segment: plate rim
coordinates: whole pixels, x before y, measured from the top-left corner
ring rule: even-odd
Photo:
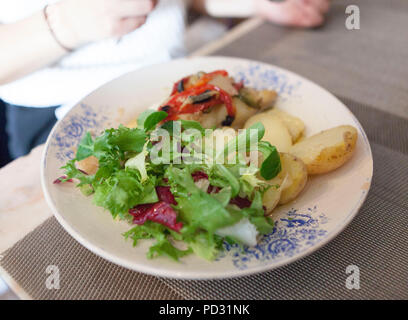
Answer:
[[[89,241],[71,226],[58,211],[56,206],[48,190],[45,178],[46,160],[48,153],[50,143],[55,131],[62,121],[71,114],[74,108],[72,108],[60,119],[56,123],[52,129],[48,137],[42,154],[40,171],[42,188],[45,199],[54,216],[63,228],[77,241],[86,248],[95,254],[115,264],[130,270],[164,278],[186,280],[203,280],[226,279],[258,274],[264,272],[271,271],[301,259],[315,252],[336,238],[350,223],[359,212],[361,207],[365,201],[371,187],[373,174],[373,159],[371,147],[369,140],[363,127],[356,117],[344,103],[328,90],[313,81],[306,78],[294,72],[278,66],[260,61],[235,57],[221,56],[200,56],[198,57],[187,57],[176,59],[161,63],[155,64],[127,72],[105,83],[86,95],[77,100],[72,106],[77,106],[78,104],[96,91],[116,80],[131,73],[150,68],[154,66],[164,65],[185,60],[219,60],[221,59],[238,61],[246,63],[257,63],[261,65],[266,65],[295,76],[301,80],[306,81],[317,87],[328,94],[340,103],[350,115],[358,126],[359,131],[362,136],[370,158],[371,171],[368,176],[368,187],[355,204],[353,208],[341,222],[319,242],[300,253],[279,261],[273,264],[264,264],[246,269],[234,269],[227,273],[213,270],[211,274],[204,274],[201,271],[197,273],[191,272],[184,274],[183,272],[169,271],[149,267],[148,265],[131,263],[127,260],[115,256],[94,244]]]

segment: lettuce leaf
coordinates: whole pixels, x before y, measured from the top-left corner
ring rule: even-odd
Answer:
[[[126,240],[129,238],[133,240],[133,246],[136,246],[140,240],[145,239],[155,239],[156,241],[150,248],[146,256],[150,259],[163,255],[167,256],[174,260],[178,261],[182,257],[192,252],[193,251],[189,248],[186,250],[181,250],[177,248],[170,242],[169,237],[170,233],[168,229],[164,226],[150,221],[146,221],[143,225],[139,225],[134,227],[127,232],[123,234]]]
[[[166,176],[168,179],[173,193],[178,204],[176,207],[180,213],[181,219],[189,224],[207,231],[213,233],[218,229],[236,222],[242,217],[239,213],[231,213],[225,209],[222,203],[208,193],[204,192],[196,186],[188,168],[180,169],[173,167],[169,167],[166,172]]]
[[[165,119],[168,115],[165,111],[146,110],[138,117],[137,121],[138,127],[142,129],[147,132],[150,131],[156,127],[161,121]]]

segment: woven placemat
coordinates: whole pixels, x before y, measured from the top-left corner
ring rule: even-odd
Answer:
[[[374,158],[374,179],[366,202],[355,219],[337,238],[314,254],[292,264],[267,273],[235,279],[208,281],[186,281],[158,278],[127,270],[104,260],[84,248],[66,233],[53,217],[48,220],[2,255],[1,266],[32,298],[39,299],[346,299],[350,298],[389,299],[407,299],[408,265],[408,235],[406,231],[408,224],[408,152],[405,148],[408,144],[408,121],[374,109],[349,101],[345,101],[363,124],[370,139]],[[360,268],[361,286],[359,290],[350,290],[346,288],[345,283],[347,277],[346,270],[347,265],[356,265]],[[60,271],[60,290],[48,290],[45,283],[48,275],[45,271],[48,265],[57,265]],[[383,131],[392,137],[386,147],[383,143]]]

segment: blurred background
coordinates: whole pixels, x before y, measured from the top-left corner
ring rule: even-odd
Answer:
[[[251,17],[263,18],[273,23],[287,27],[314,28],[322,25],[330,4],[330,0],[83,0],[2,0],[0,4],[0,44],[8,43],[0,52],[0,149],[0,167],[15,159],[28,153],[35,146],[44,143],[55,122],[60,118],[80,99],[104,83],[123,74],[142,67],[189,55],[200,48],[221,37],[234,27]]]

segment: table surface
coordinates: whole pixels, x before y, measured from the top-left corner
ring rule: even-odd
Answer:
[[[372,107],[378,117],[384,114],[401,119],[408,119],[408,52],[406,44],[395,33],[408,29],[408,6],[401,1],[391,1],[385,5],[380,1],[360,1],[362,18],[361,30],[347,30],[344,26],[345,15],[344,10],[346,3],[334,2],[326,24],[323,28],[312,30],[285,29],[268,24],[259,19],[252,19],[243,23],[221,39],[197,51],[194,55],[214,55],[235,56],[267,62],[292,70],[316,82],[338,96]],[[49,218],[52,214],[43,197],[40,182],[40,162],[43,146],[39,146],[28,155],[14,161],[0,170],[0,253],[4,252]],[[0,274],[20,298],[30,298],[6,271],[0,268]],[[388,138],[378,133],[377,142]],[[399,148],[405,152],[407,147],[404,143]],[[338,41],[331,38],[334,34],[338,36]],[[333,34],[332,30],[341,30]],[[316,43],[322,44],[315,48]],[[400,64],[395,61],[405,62]]]

